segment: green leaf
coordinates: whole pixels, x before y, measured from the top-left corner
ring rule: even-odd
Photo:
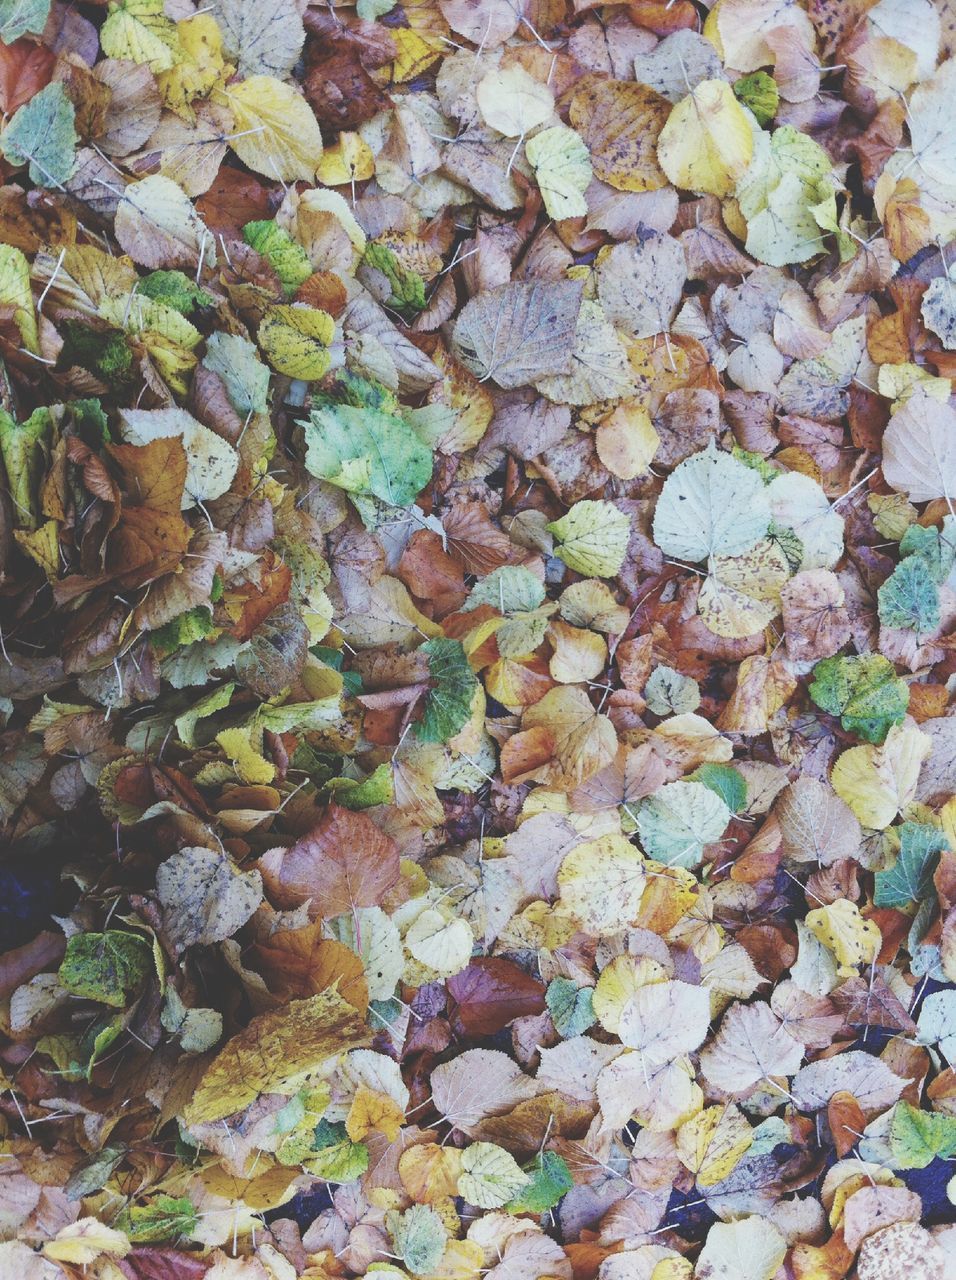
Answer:
[[[623,564],[630,535],[630,518],[609,501],[583,500],[574,504],[564,516],[545,527],[563,544],[555,548],[555,554],[573,570],[586,576],[613,577],[619,572]]]
[[[421,651],[427,655],[431,685],[425,697],[423,715],[415,727],[416,736],[422,741],[444,743],[461,730],[470,718],[473,698],[477,682],[460,641],[437,636],[421,646]]]
[[[221,378],[233,409],[244,418],[253,413],[267,412],[270,371],[259,359],[254,344],[239,335],[216,331],[207,341],[203,365]]]
[[[559,977],[552,980],[547,989],[545,999],[549,1013],[556,1029],[563,1038],[571,1038],[582,1034],[594,1023],[595,1019],[592,1002],[592,989],[588,987],[580,987],[571,979]]]
[[[42,35],[51,9],[51,0],[0,0],[0,43],[9,44],[28,33]]]
[[[172,653],[182,646],[202,640],[215,629],[211,612],[208,607],[200,605],[178,616],[162,627],[150,633],[150,641],[158,656],[162,658]]]
[[[900,553],[902,557],[918,556],[925,562],[934,582],[940,584],[946,580],[956,562],[956,519],[948,515],[944,518],[942,532],[934,526],[924,527],[914,523],[907,528],[900,542]]]
[[[528,1186],[514,1199],[505,1206],[507,1211],[513,1214],[528,1213],[540,1215],[555,1207],[563,1196],[572,1189],[574,1182],[565,1160],[555,1152],[545,1151],[537,1155],[532,1163],[524,1169],[531,1179]]]
[[[711,790],[723,800],[732,812],[737,813],[745,808],[747,801],[747,786],[745,780],[738,770],[728,765],[704,763],[688,776],[688,780],[699,782]]]
[[[933,892],[933,877],[938,861],[938,854],[948,847],[948,840],[940,829],[931,825],[906,822],[899,827],[900,849],[896,863],[889,870],[876,872],[874,905],[884,907],[905,907],[914,902],[920,902]]]
[[[774,79],[764,71],[757,71],[736,81],[733,86],[734,94],[744,105],[748,107],[761,126],[768,124],[776,113],[779,103],[779,89]]]
[[[545,599],[545,588],[540,578],[524,567],[506,565],[495,570],[475,583],[467,601],[461,608],[461,612],[470,611],[483,604],[490,605],[504,615],[531,611],[539,607]]]
[[[335,802],[343,807],[355,810],[360,810],[380,804],[391,804],[394,799],[394,784],[391,766],[388,762],[380,764],[365,780],[359,781],[346,777],[333,777],[325,784]]]
[[[423,278],[415,271],[405,266],[391,249],[381,243],[371,242],[367,246],[361,265],[381,273],[386,279],[391,290],[391,296],[386,300],[386,304],[397,309],[419,311],[425,307],[425,290]]]
[[[128,999],[144,982],[150,970],[151,957],[148,942],[139,935],[120,930],[109,930],[103,933],[95,932],[77,934],[70,938],[58,974],[59,984],[72,994],[117,1008],[124,1008]]]
[[[139,282],[137,293],[164,304],[172,308],[185,317],[196,307],[213,305],[214,300],[211,295],[197,285],[182,272],[177,270],[155,270]]]
[[[302,283],[312,275],[313,269],[309,258],[303,247],[285,230],[277,225],[272,219],[248,222],[242,229],[244,241],[268,260],[278,276],[287,294],[291,296]]]
[[[29,179],[38,186],[61,188],[73,172],[77,139],[75,128],[75,110],[61,82],[54,81],[42,89],[17,110],[0,136],[0,149],[9,162],[18,166],[29,162]]]
[[[926,561],[921,556],[913,555],[899,563],[892,574],[879,588],[877,593],[880,622],[889,627],[913,629],[918,635],[933,631],[940,623],[940,606],[938,590]]]
[[[720,796],[699,782],[680,781],[664,785],[643,803],[638,813],[638,827],[641,844],[648,855],[670,866],[693,867],[700,862],[706,845],[721,838],[731,817],[731,810]]]
[[[889,1137],[893,1167],[897,1169],[923,1169],[937,1157],[946,1159],[956,1154],[956,1117],[938,1113],[924,1112],[901,1099],[894,1108]]]
[[[419,439],[412,428],[400,418],[374,410],[339,406],[316,409],[304,425],[307,448],[305,466],[311,474],[352,493],[369,493],[395,506],[409,506],[432,476],[433,454]]]
[[[197,1225],[198,1219],[195,1207],[187,1197],[175,1198],[161,1193],[156,1199],[147,1205],[131,1206],[120,1215],[114,1225],[125,1232],[133,1243],[156,1243],[191,1235]]]
[[[354,1143],[348,1138],[344,1123],[332,1123],[322,1119],[315,1128],[313,1145],[304,1162],[308,1171],[331,1182],[348,1183],[357,1180],[368,1168],[369,1154],[367,1146],[362,1143]]]
[[[444,1252],[448,1238],[448,1232],[437,1212],[426,1204],[415,1204],[403,1213],[391,1212],[386,1215],[386,1225],[392,1238],[395,1252],[409,1272],[415,1275],[425,1275],[435,1272]]]
[[[39,487],[52,441],[52,419],[47,409],[41,408],[34,411],[25,423],[17,424],[7,412],[0,410],[0,452],[6,473],[7,482],[14,509],[14,521],[19,528],[36,529],[39,523]]]
[[[907,683],[897,676],[892,663],[878,653],[860,656],[826,658],[816,664],[809,690],[811,697],[822,710],[840,717],[843,728],[875,744],[882,743],[890,727],[903,721],[909,703],[909,689]]]
[[[358,0],[356,10],[358,17],[364,21],[373,21],[391,11],[395,6],[398,0]]]
[[[106,1183],[114,1170],[123,1159],[127,1151],[126,1146],[110,1145],[95,1153],[91,1160],[73,1171],[64,1188],[64,1193],[69,1200],[79,1200],[101,1189]]]
[[[832,211],[834,186],[831,177],[832,164],[825,150],[810,137],[788,124],[775,131],[771,137],[762,133],[756,134],[753,160],[737,187],[736,196],[748,229],[746,249],[760,261],[775,266],[803,262],[823,252],[820,218]]]

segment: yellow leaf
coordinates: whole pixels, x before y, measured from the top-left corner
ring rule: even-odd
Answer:
[[[579,919],[585,930],[598,935],[621,931],[634,924],[646,883],[643,854],[622,835],[608,834],[578,845],[563,859],[558,875],[562,906]]]
[[[309,381],[321,378],[329,368],[331,359],[328,347],[334,335],[335,322],[326,312],[309,307],[290,305],[279,305],[268,308],[260,325],[258,336],[258,343],[274,369],[291,377]]]
[[[84,1217],[62,1228],[54,1239],[46,1242],[43,1247],[43,1253],[51,1259],[79,1266],[86,1266],[104,1254],[115,1257],[123,1257],[129,1252],[131,1245],[125,1233],[107,1227],[93,1217]]]
[[[216,736],[216,740],[226,755],[230,758],[237,773],[241,780],[249,785],[266,784],[271,782],[275,775],[275,766],[264,758],[251,744],[249,730],[237,727],[224,730]]]
[[[187,1126],[216,1121],[245,1108],[262,1092],[283,1092],[285,1085],[306,1071],[316,1070],[332,1057],[369,1043],[371,1036],[354,1007],[330,987],[307,999],[290,1001],[284,1008],[254,1017],[246,1028],[226,1044],[207,1067],[182,1114]]]
[[[271,76],[257,75],[218,91],[214,97],[233,111],[236,132],[231,136],[230,145],[241,161],[254,171],[274,180],[288,182],[313,179],[322,159],[323,145],[318,123],[306,100],[289,85]]]
[[[686,1167],[695,1174],[698,1186],[711,1186],[720,1181],[729,1174],[753,1142],[753,1129],[735,1104],[709,1106],[679,1127],[676,1137],[677,1154]]]
[[[658,161],[670,181],[679,188],[723,197],[731,194],[752,160],[754,144],[750,121],[737,100],[730,84],[722,80],[706,80],[697,85],[692,92],[675,106],[661,132],[658,144]]]
[[[351,132],[342,132],[334,147],[325,149],[317,171],[317,180],[329,186],[347,185],[353,181],[363,181],[373,177],[375,170],[375,159],[370,147],[359,134]]]
[[[423,1143],[410,1148],[401,1155],[398,1166],[399,1174],[404,1188],[416,1203],[432,1203],[456,1194],[458,1177],[461,1171],[461,1153],[458,1148],[442,1147],[435,1143]]]
[[[863,918],[856,904],[843,897],[830,904],[807,913],[805,922],[807,929],[826,947],[831,951],[839,963],[838,975],[845,977],[856,977],[857,966],[875,961],[882,943],[881,933],[876,924]]]
[[[444,43],[436,36],[425,35],[411,28],[395,28],[390,33],[398,51],[397,56],[391,66],[391,77],[394,82],[401,83],[417,77],[436,61],[445,49]]]
[[[100,31],[100,41],[104,54],[112,58],[130,60],[138,64],[146,64],[155,73],[169,71],[180,58],[179,35],[176,24],[165,16],[163,0],[123,0],[122,4],[110,5],[111,11]]]
[[[625,481],[647,474],[660,443],[660,438],[645,407],[638,400],[628,399],[620,402],[610,414],[602,420],[596,431],[595,444],[599,458],[611,473]]]
[[[891,824],[899,811],[914,799],[921,763],[932,751],[932,740],[915,727],[894,724],[881,747],[867,744],[847,749],[838,759],[832,770],[831,779],[835,792],[846,802],[864,827],[882,830]]]
[[[387,1094],[377,1092],[362,1083],[358,1088],[349,1110],[345,1123],[347,1135],[354,1142],[359,1142],[374,1131],[382,1133],[390,1143],[396,1141],[404,1121],[404,1111],[394,1099]]]
[[[49,581],[53,582],[58,578],[60,566],[58,534],[58,523],[54,520],[49,520],[34,531],[15,529],[14,535],[19,545],[45,572]]]
[[[770,623],[781,607],[781,590],[790,577],[790,569],[784,553],[776,543],[765,539],[740,557],[714,556],[710,562],[710,571],[701,588],[698,599],[698,610],[707,628],[722,638],[742,639],[758,633]]]
[[[219,27],[211,14],[200,12],[191,18],[180,21],[176,26],[182,57],[173,67],[160,73],[157,80],[164,103],[173,111],[190,116],[188,105],[194,98],[206,95],[223,76],[226,68],[222,52],[222,37]]]

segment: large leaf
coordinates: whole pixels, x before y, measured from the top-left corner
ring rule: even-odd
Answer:
[[[359,409],[346,405],[315,409],[305,424],[306,466],[312,474],[353,493],[370,493],[391,505],[408,506],[432,476],[432,454],[403,418],[371,409]]]
[[[512,282],[481,292],[465,306],[454,327],[453,340],[456,357],[481,380],[492,379],[504,388],[517,387],[544,376],[567,372],[574,344],[576,323],[581,301],[581,285],[571,282],[542,282]]]

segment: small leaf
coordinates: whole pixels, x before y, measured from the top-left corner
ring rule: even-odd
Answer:
[[[446,742],[461,730],[470,718],[474,696],[478,684],[460,641],[437,637],[422,644],[421,651],[427,655],[430,680],[430,685],[425,697],[422,717],[416,726],[416,735],[425,742]]]
[[[918,555],[913,555],[900,562],[890,577],[878,587],[877,596],[880,621],[886,626],[913,629],[918,635],[932,632],[939,624],[941,615],[938,590],[926,561]]]
[[[74,995],[122,1009],[130,997],[147,978],[150,967],[150,952],[148,944],[142,936],[119,930],[109,930],[104,933],[93,932],[76,934],[68,940],[66,952],[58,973],[59,984]]]
[[[577,503],[561,518],[547,525],[548,530],[558,538],[560,543],[555,552],[570,568],[586,576],[612,577],[619,572],[625,557],[631,529],[629,518],[611,502],[584,500]]]

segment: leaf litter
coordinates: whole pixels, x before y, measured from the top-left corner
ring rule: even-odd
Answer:
[[[385,1275],[453,1280],[945,1280],[956,1268],[956,473],[956,155],[951,126],[956,20],[950,0],[633,0],[629,5],[488,0],[366,0],[350,3],[0,0],[0,935],[0,1273],[44,1280],[320,1280]]]

